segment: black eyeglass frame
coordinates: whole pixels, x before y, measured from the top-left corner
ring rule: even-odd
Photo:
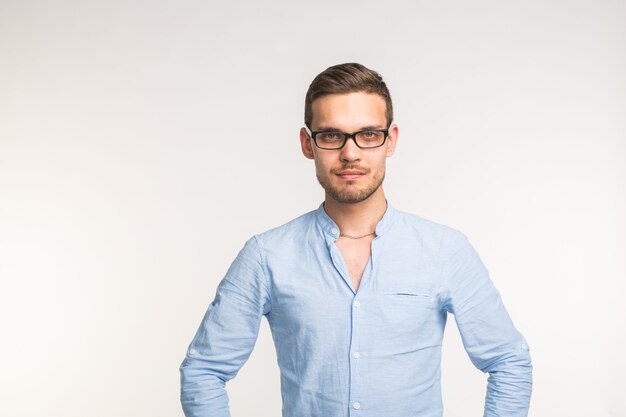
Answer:
[[[380,147],[384,145],[388,136],[391,125],[386,129],[366,129],[351,133],[344,132],[331,130],[317,131],[312,131],[309,127],[305,125],[305,129],[307,133],[313,140],[315,144],[319,149],[326,150],[339,150],[343,148],[346,144],[348,139],[352,138],[357,147],[361,149],[375,149]],[[323,147],[319,146],[317,142],[316,137],[320,133],[339,133],[344,135],[344,140],[340,147],[335,148],[331,148]],[[382,132],[384,135],[384,139],[380,145],[368,147],[369,146],[360,146],[356,138],[356,135],[365,132]]]

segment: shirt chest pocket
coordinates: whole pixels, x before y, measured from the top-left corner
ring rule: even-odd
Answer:
[[[383,326],[390,340],[397,340],[396,337],[407,337],[407,335],[412,335],[410,337],[417,339],[425,336],[424,330],[435,324],[438,320],[436,296],[432,290],[428,288],[412,285],[400,285],[396,286],[391,286],[380,291],[378,296],[379,314],[378,318],[384,324]]]
[[[413,308],[417,309],[424,308],[435,308],[435,297],[433,293],[430,289],[411,286],[397,286],[383,291],[381,302],[389,304],[390,308],[407,309]]]

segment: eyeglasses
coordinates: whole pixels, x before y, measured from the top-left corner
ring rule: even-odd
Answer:
[[[312,131],[305,125],[306,131],[313,140],[316,146],[321,149],[328,150],[337,150],[343,148],[349,138],[352,138],[357,146],[362,149],[368,149],[380,147],[384,144],[389,134],[388,129],[364,130],[352,133],[346,133],[338,131]]]

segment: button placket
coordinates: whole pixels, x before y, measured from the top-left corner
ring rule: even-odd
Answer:
[[[361,344],[361,334],[364,322],[362,317],[364,312],[363,310],[363,303],[357,299],[352,302],[351,344],[350,345],[351,350],[350,371],[351,375],[350,380],[350,408],[357,416],[363,412],[356,413],[357,410],[361,410],[362,406],[360,399],[362,399],[364,378],[361,374],[361,366],[360,362],[361,354],[360,350]],[[359,291],[363,291],[362,287]]]

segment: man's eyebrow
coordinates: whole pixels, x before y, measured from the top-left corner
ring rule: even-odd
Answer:
[[[353,133],[353,132],[345,132],[342,130],[335,127],[329,126],[319,126],[319,127],[313,130],[314,131],[336,132]],[[369,130],[379,130],[386,129],[386,127],[381,125],[370,125],[368,126],[360,127],[359,129],[354,131],[355,132],[357,132]]]
[[[341,130],[337,128],[329,126],[320,126],[312,131],[332,131],[341,132]]]
[[[358,131],[371,130],[379,130],[386,129],[386,126],[378,125],[369,125],[371,126],[366,126],[359,129]]]

